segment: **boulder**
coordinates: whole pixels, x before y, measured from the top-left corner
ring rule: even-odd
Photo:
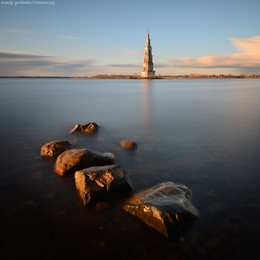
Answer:
[[[126,192],[132,191],[132,188],[122,166],[114,165],[109,165],[107,166],[91,167],[84,169],[75,172],[75,183],[77,190],[78,190],[84,204],[89,204],[93,202],[102,197],[110,195],[115,193],[115,191],[117,195],[119,192],[123,194]]]
[[[67,141],[57,140],[58,141],[54,141],[47,143],[41,147],[41,156],[48,157],[56,157],[58,156],[65,151],[71,149],[76,148],[71,143]]]
[[[120,143],[121,147],[124,149],[132,149],[136,148],[137,145],[136,144],[134,141],[125,140],[121,140]]]
[[[92,151],[85,149],[73,149],[65,151],[63,153],[59,155],[56,161],[55,166],[55,170],[59,175],[63,175],[66,173],[72,172],[83,169],[87,167],[96,166],[108,165],[113,163],[115,159],[114,155],[113,154],[108,152],[104,153],[93,151]]]
[[[199,216],[198,211],[192,203],[191,198],[191,191],[184,185],[171,182],[163,182],[149,189],[143,191],[134,195],[125,203],[124,208],[126,211],[136,216],[148,225],[161,233],[168,238],[170,232],[177,231],[181,224],[193,219]]]
[[[88,133],[93,133],[97,131],[99,127],[95,122],[90,122],[83,125],[77,124],[76,124],[73,129],[68,133],[71,134],[75,132]]]

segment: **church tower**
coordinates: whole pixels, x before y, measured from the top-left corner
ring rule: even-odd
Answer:
[[[141,76],[146,78],[153,77],[155,75],[155,71],[153,69],[153,61],[152,48],[150,44],[149,30],[149,26],[147,36],[145,49],[144,56],[143,69],[141,73]]]

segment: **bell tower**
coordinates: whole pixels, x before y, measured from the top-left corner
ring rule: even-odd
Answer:
[[[142,69],[141,76],[146,78],[153,77],[155,75],[155,71],[153,69],[153,61],[152,48],[150,44],[149,27],[148,25],[148,29],[146,43],[144,54],[143,71]]]

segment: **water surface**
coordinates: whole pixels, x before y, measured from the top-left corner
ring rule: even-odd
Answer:
[[[258,243],[260,211],[259,207],[260,137],[260,81],[256,79],[226,79],[148,80],[60,79],[0,79],[1,161],[0,185],[1,193],[0,201],[1,213],[1,251],[4,257],[51,259],[62,259],[70,256],[76,259],[98,257],[128,259],[168,259],[221,258],[229,256],[238,259],[259,255]],[[104,152],[109,151],[115,154],[117,164],[121,164],[129,175],[136,192],[164,181],[172,181],[185,184],[193,190],[193,200],[200,212],[200,217],[182,234],[169,241],[121,209],[123,201],[111,202],[107,208],[95,209],[88,209],[82,206],[76,192],[72,175],[62,178],[53,172],[54,161],[41,159],[40,148],[44,143],[58,139],[69,140],[79,148],[87,148]],[[84,123],[94,121],[102,126],[96,136],[68,135],[68,131],[77,123]],[[138,149],[134,152],[121,151],[117,142],[123,139],[135,140],[138,144]]]

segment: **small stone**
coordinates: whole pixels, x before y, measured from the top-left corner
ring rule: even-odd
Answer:
[[[75,148],[75,146],[71,144],[71,143],[67,141],[57,140],[58,141],[54,141],[47,143],[41,147],[41,156],[46,157],[56,157],[58,156],[65,151],[71,149]]]
[[[90,151],[86,149],[72,149],[66,151],[59,155],[56,161],[55,166],[55,170],[59,175],[63,175],[67,173],[72,172],[83,169],[87,167],[96,166],[108,165],[113,163],[115,159],[115,156],[111,153],[108,152],[104,153],[94,151]]]
[[[133,141],[126,140],[122,140],[121,142],[120,140],[120,144],[123,149],[132,149],[136,148],[137,144]]]
[[[81,127],[80,129],[81,125],[80,124],[76,124],[73,129],[68,133],[71,134],[75,132],[80,132],[81,131]]]
[[[89,133],[93,133],[97,131],[99,127],[95,122],[90,122],[83,125],[77,124],[76,124],[73,129],[68,133],[71,134],[75,132]]]
[[[99,198],[103,197],[109,193],[117,191],[121,191],[122,192],[127,191],[131,191],[132,189],[128,179],[122,166],[112,165],[107,166],[91,167],[84,169],[75,172],[75,183],[76,187],[79,192],[83,202],[85,205],[97,200]],[[106,203],[100,202],[95,206],[98,208],[104,208],[110,206]]]
[[[136,216],[149,226],[155,229],[167,237],[171,231],[176,230],[183,223],[189,220],[191,220],[199,216],[198,210],[194,207],[191,201],[191,191],[184,185],[171,182],[163,182],[151,188],[134,195],[125,203],[124,208],[126,211]]]

